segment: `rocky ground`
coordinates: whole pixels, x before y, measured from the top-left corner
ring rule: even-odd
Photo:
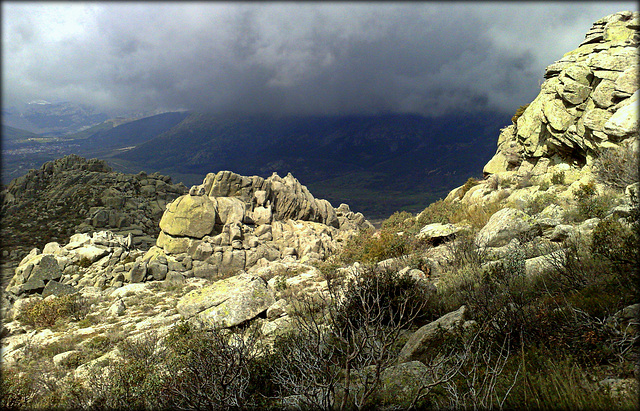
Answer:
[[[306,337],[305,345],[285,345],[288,361],[307,371],[296,374],[284,366],[272,369],[273,381],[282,390],[269,406],[337,406],[343,398],[351,406],[371,404],[471,407],[534,405],[531,400],[556,406],[595,405],[602,408],[633,408],[637,403],[637,299],[631,286],[638,259],[638,94],[637,69],[638,13],[622,12],[597,21],[581,46],[549,67],[539,96],[501,132],[495,157],[486,165],[484,181],[470,181],[416,216],[399,213],[384,221],[377,232],[362,215],[315,198],[292,176],[248,177],[225,171],[207,175],[202,184],[187,190],[171,185],[161,176],[124,176],[108,172],[101,163],[72,158],[55,161],[11,184],[3,202],[15,212],[24,192],[33,196],[71,163],[79,165],[65,178],[110,181],[109,189],[99,185],[100,203],[77,206],[76,233],[58,241],[47,241],[21,258],[3,293],[2,368],[14,370],[24,381],[36,369],[50,380],[86,383],[128,361],[127,342],[154,340],[152,354],[183,320],[200,331],[225,329],[233,334],[252,329],[268,347],[293,330]],[[330,360],[323,344],[313,344],[316,337],[353,359],[332,367],[321,381],[336,389],[309,394],[310,378]],[[157,217],[157,236],[147,249],[136,230],[152,237],[148,224]],[[51,195],[48,205],[71,204],[79,195]],[[394,315],[411,312],[419,307],[409,321]],[[450,350],[440,356],[432,354],[445,346]],[[357,301],[352,311],[340,311]],[[322,340],[327,333],[339,340]],[[530,370],[520,368],[525,358]]]

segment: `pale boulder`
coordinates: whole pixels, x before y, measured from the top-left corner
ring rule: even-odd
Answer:
[[[503,208],[491,216],[488,222],[477,234],[475,241],[476,246],[481,247],[498,247],[507,244],[510,240],[528,232],[532,229],[531,217],[522,211],[512,208]]]
[[[210,234],[215,224],[216,212],[213,201],[208,196],[197,196],[185,195],[178,198],[167,206],[160,222],[160,227],[162,231],[173,236],[186,236],[200,239],[206,235]]]
[[[213,328],[229,328],[254,318],[274,304],[275,300],[267,284],[262,278],[246,274],[243,274],[218,281],[209,286],[192,291],[180,299],[177,306],[178,312],[184,317],[195,321],[206,327]]]

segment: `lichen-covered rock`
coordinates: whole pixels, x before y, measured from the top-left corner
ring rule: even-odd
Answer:
[[[503,208],[491,216],[488,222],[477,234],[475,242],[476,246],[481,248],[486,247],[497,247],[505,245],[515,237],[528,232],[532,229],[531,217],[522,211],[514,208]]]
[[[416,360],[419,361],[425,361],[430,348],[429,344],[443,334],[449,333],[453,332],[456,328],[462,326],[468,315],[468,311],[467,307],[463,305],[457,310],[449,313],[430,323],[425,325],[412,334],[399,353],[397,363],[401,364]]]
[[[255,317],[269,308],[275,301],[270,289],[262,278],[246,274],[241,274],[227,279],[218,281],[209,286],[192,291],[180,299],[177,306],[178,312],[187,319],[192,319],[203,326],[211,328],[228,328],[242,323]]]
[[[584,42],[554,63],[547,67],[540,92],[513,124],[501,131],[496,154],[485,166],[483,171],[486,177],[495,175],[503,181],[531,178],[529,185],[552,185],[554,173],[561,171],[558,166],[568,166],[563,171],[567,178],[567,185],[593,172],[593,163],[605,148],[638,147],[638,75],[639,61],[637,23],[640,12],[619,12],[595,22]],[[445,201],[461,201],[466,204],[485,204],[494,200],[483,188],[475,188],[460,199],[460,189],[452,190]],[[486,187],[488,179],[480,185]]]
[[[186,195],[180,197],[168,205],[165,212],[160,221],[160,227],[164,232],[173,236],[181,236],[197,238],[201,238],[211,233],[215,223],[216,209],[212,201],[206,196],[196,196]]]
[[[465,227],[452,224],[433,223],[428,225],[424,226],[417,235],[417,237],[423,240],[432,242],[435,246],[436,245],[441,242],[451,238],[456,234],[460,232],[465,230]]]

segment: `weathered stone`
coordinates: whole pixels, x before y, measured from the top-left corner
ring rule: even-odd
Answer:
[[[621,108],[608,119],[604,125],[604,131],[609,134],[620,138],[621,137],[634,133],[638,134],[639,120],[638,112],[639,108],[637,99],[631,103]]]
[[[546,118],[552,128],[559,131],[563,131],[567,129],[575,120],[575,119],[566,109],[560,100],[555,100],[550,102],[544,106],[543,110]]]
[[[604,109],[611,107],[614,103],[614,98],[615,84],[613,81],[604,79],[598,85],[591,94],[591,98],[592,98],[597,107]]]
[[[27,283],[32,283],[33,289],[38,288],[41,283],[44,287],[44,282],[51,280],[57,280],[62,276],[62,272],[55,257],[48,255],[43,255],[34,265],[25,284],[25,289],[27,289]]]
[[[213,252],[213,247],[208,243],[203,242],[198,245],[193,255],[193,259],[203,261],[210,257]]]
[[[173,236],[184,236],[196,238],[201,238],[211,233],[215,223],[216,215],[216,210],[214,204],[208,196],[194,196],[186,195],[178,198],[168,205],[160,222],[160,227],[164,232]]]
[[[178,312],[185,318],[192,319],[206,327],[213,328],[226,328],[235,326],[253,318],[264,311],[276,301],[262,278],[243,274],[226,279],[218,281],[209,286],[192,291],[179,300],[177,307]]]
[[[121,316],[125,313],[126,309],[126,306],[122,300],[123,299],[117,299],[108,309],[107,311],[108,315],[112,316],[113,317],[117,317]]]
[[[193,272],[195,277],[200,278],[212,279],[216,277],[218,273],[218,268],[214,265],[205,262],[201,264],[194,267]]]
[[[636,92],[640,86],[638,78],[638,67],[630,67],[623,72],[615,81],[615,90],[621,93],[630,95]]]
[[[54,280],[50,280],[46,284],[42,293],[42,296],[46,298],[47,296],[51,295],[60,296],[73,294],[79,291],[74,287],[70,285],[64,284]]]
[[[159,233],[157,241],[157,246],[162,248],[166,254],[178,254],[183,253],[188,251],[191,246],[192,239],[187,237],[174,237],[163,232]]]
[[[80,259],[86,259],[92,263],[97,261],[108,254],[109,254],[109,249],[92,245],[88,245],[83,247],[76,249],[76,253]]]
[[[225,250],[222,255],[222,260],[218,267],[219,275],[230,275],[235,274],[245,269],[246,254],[244,250]]]
[[[593,68],[598,69],[623,72],[624,71],[633,65],[637,65],[638,57],[638,52],[636,48],[632,47],[619,47],[614,49],[602,51],[591,55],[587,58],[587,63]]]
[[[612,115],[610,112],[602,109],[595,108],[585,112],[583,118],[584,126],[592,130],[602,131],[605,124],[610,118]]]
[[[465,227],[452,224],[433,223],[428,225],[424,226],[417,235],[419,239],[431,242],[435,246],[442,242],[452,238],[456,234],[460,232],[465,230]]]
[[[559,250],[548,254],[528,259],[525,262],[525,272],[528,277],[542,276],[543,275],[555,272],[563,265],[565,256],[565,250]]]
[[[560,88],[560,94],[563,100],[564,100],[571,104],[576,105],[580,104],[585,101],[591,92],[591,88],[587,85],[568,79],[564,79],[565,84]]]
[[[589,86],[593,77],[591,69],[586,65],[582,63],[568,65],[564,72],[565,75],[579,83],[585,86]]]
[[[130,271],[127,272],[124,276],[126,281],[133,283],[139,283],[143,281],[147,273],[147,263],[143,262],[136,262],[133,266]]]
[[[476,237],[475,244],[479,247],[498,247],[507,244],[510,240],[531,230],[532,228],[531,217],[522,211],[511,208],[503,208],[491,216],[487,223],[478,233]]]
[[[147,272],[152,275],[154,280],[161,281],[165,279],[168,271],[168,266],[165,264],[163,264],[157,260],[153,260],[148,263],[147,268]]]
[[[216,197],[219,222],[222,225],[240,224],[243,223],[246,211],[246,205],[241,199],[233,197]]]
[[[463,324],[468,314],[467,307],[463,305],[458,310],[451,312],[428,324],[422,327],[412,334],[407,342],[400,351],[397,362],[400,364],[416,360],[424,362],[427,357],[431,348],[430,343],[435,341],[444,334],[450,333],[454,331]]]

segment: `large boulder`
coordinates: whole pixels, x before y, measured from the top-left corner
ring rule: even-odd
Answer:
[[[430,323],[425,325],[412,334],[401,350],[397,362],[400,364],[412,361],[426,361],[433,342],[444,335],[452,333],[459,327],[463,326],[468,315],[468,311],[467,307],[463,305],[457,310],[449,313]]]
[[[274,297],[266,283],[262,278],[246,274],[242,274],[218,281],[207,287],[192,291],[180,299],[177,306],[178,312],[185,318],[190,319],[205,327],[212,328],[229,328],[256,317],[259,314],[266,311],[275,301]]]
[[[477,234],[475,241],[476,246],[483,248],[486,247],[499,247],[505,245],[514,238],[530,231],[533,227],[530,216],[522,211],[514,208],[503,208],[491,216],[488,222]]]
[[[181,236],[197,238],[201,238],[211,233],[215,223],[216,211],[214,204],[208,196],[200,196],[184,195],[169,204],[160,222],[160,227],[164,233],[174,236]]]

